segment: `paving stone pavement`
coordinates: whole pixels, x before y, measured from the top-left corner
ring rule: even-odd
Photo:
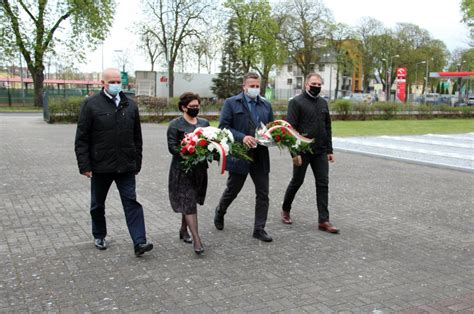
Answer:
[[[334,137],[333,142],[334,148],[340,151],[363,154],[385,158],[421,164],[425,164],[452,169],[474,172],[474,132],[462,134],[431,134],[404,136],[383,136],[361,137],[350,137],[346,138]]]
[[[141,258],[135,259],[116,188],[112,188],[107,201],[110,248],[104,251],[94,249],[90,232],[89,201],[89,181],[78,174],[73,149],[74,125],[47,125],[38,117],[0,116],[0,171],[0,312],[144,312],[203,313],[222,312],[367,313],[376,310],[386,313],[423,313],[474,312],[474,262],[473,173],[425,166],[347,153],[336,152],[337,162],[330,168],[330,218],[341,230],[341,234],[333,235],[318,231],[313,177],[309,175],[297,196],[292,214],[294,225],[282,225],[279,220],[281,201],[291,173],[290,156],[272,147],[271,156],[270,208],[267,230],[274,238],[273,243],[263,243],[252,238],[254,196],[250,179],[229,209],[224,231],[217,231],[212,224],[213,210],[224,188],[226,177],[219,174],[215,165],[211,165],[208,194],[205,205],[199,208],[200,231],[206,247],[205,257],[196,257],[191,245],[178,241],[180,217],[170,209],[167,192],[167,180],[170,158],[166,148],[165,125],[144,124],[144,156],[143,171],[137,178],[139,200],[144,206],[149,240],[155,243],[155,249]]]

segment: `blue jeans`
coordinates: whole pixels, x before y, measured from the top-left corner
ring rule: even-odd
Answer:
[[[105,238],[107,234],[105,211],[105,202],[108,191],[114,180],[119,192],[125,215],[127,226],[134,245],[135,246],[139,244],[146,243],[146,237],[144,220],[143,207],[136,199],[136,189],[135,174],[131,172],[126,173],[93,173],[91,180],[91,205],[90,212],[92,220],[92,233],[95,238]]]

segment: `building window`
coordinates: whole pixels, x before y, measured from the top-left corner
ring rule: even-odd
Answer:
[[[297,77],[296,80],[296,88],[298,89],[302,89],[303,83],[303,78],[301,77]]]
[[[287,67],[287,72],[292,72],[293,70],[292,69],[292,65],[289,64]]]
[[[288,78],[287,81],[287,85],[292,85],[292,78]]]
[[[319,72],[324,72],[325,70],[325,64],[319,64]]]

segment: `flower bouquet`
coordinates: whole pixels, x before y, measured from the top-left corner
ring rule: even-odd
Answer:
[[[256,131],[256,138],[259,144],[266,146],[273,146],[275,145],[281,149],[285,148],[289,150],[292,155],[296,155],[307,152],[312,152],[310,145],[315,139],[310,139],[303,136],[293,129],[293,127],[287,122],[283,120],[276,120],[265,125],[262,123],[260,127]]]
[[[182,158],[181,164],[185,172],[189,172],[191,170],[198,164],[206,161],[211,162],[214,160],[218,160],[221,170],[221,174],[225,173],[226,163],[226,159],[228,155],[245,160],[249,161],[253,160],[247,155],[247,149],[241,144],[235,143],[232,133],[227,129],[221,129],[209,126],[210,127],[201,127],[197,128],[191,133],[186,134],[180,144],[180,154]]]

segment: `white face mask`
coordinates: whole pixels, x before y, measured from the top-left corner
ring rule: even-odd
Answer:
[[[249,88],[248,87],[246,95],[247,94],[250,98],[256,98],[260,93],[260,88]]]

